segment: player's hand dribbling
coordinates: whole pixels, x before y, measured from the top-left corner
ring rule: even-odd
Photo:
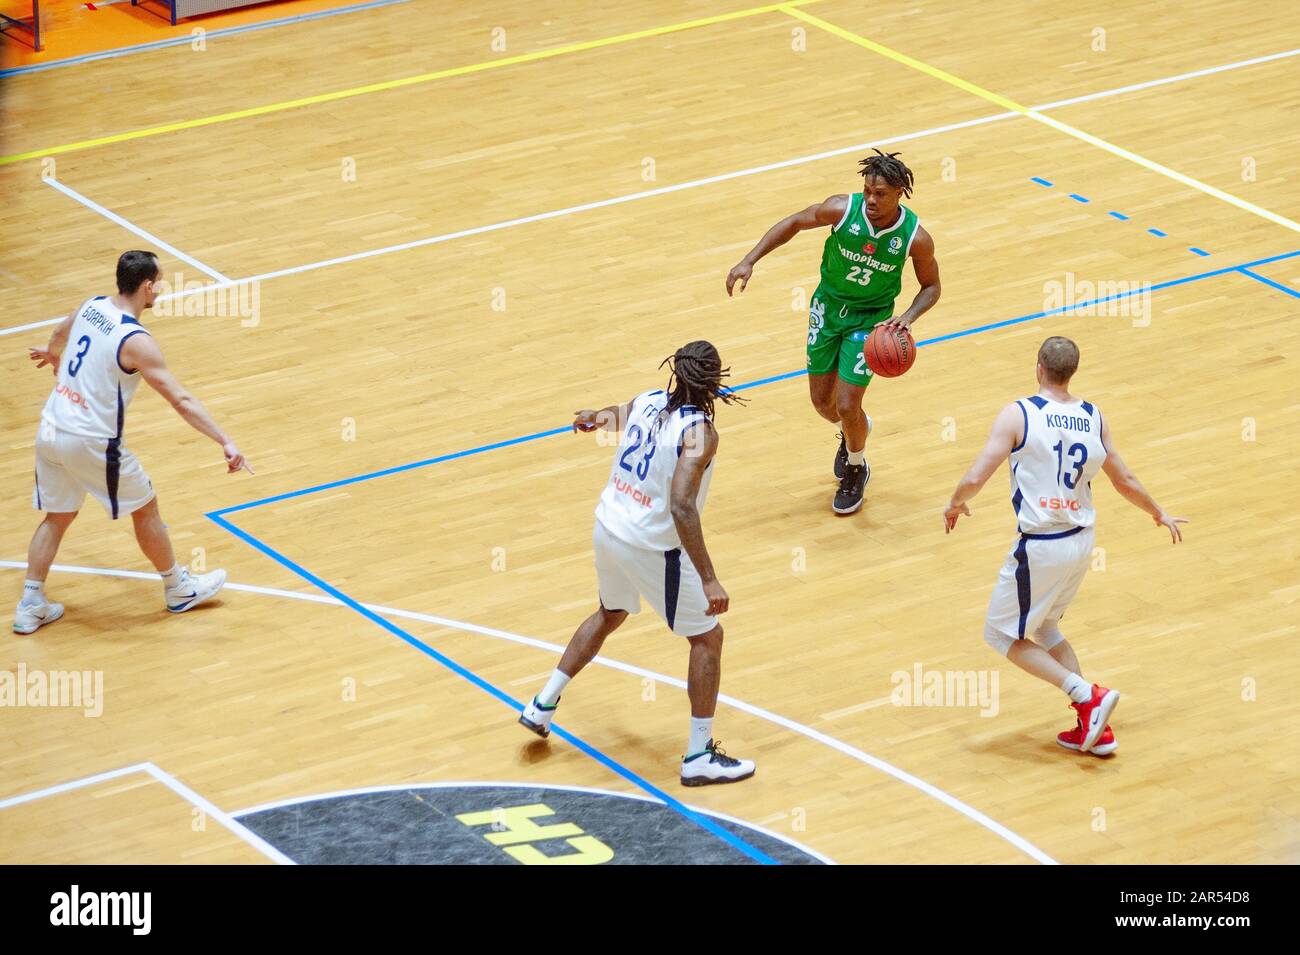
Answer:
[[[881,323],[880,327],[891,330],[910,331],[910,325],[914,322],[914,318],[905,318],[896,315],[887,321]]]
[[[954,505],[950,504],[944,511],[945,533],[949,533],[954,529],[959,517],[963,515],[970,516],[971,512],[968,506],[964,503],[960,505]]]
[[[715,579],[703,583],[703,589],[708,602],[706,613],[710,616],[716,616],[726,612],[729,608],[729,596],[720,583]]]
[[[1176,544],[1182,540],[1181,530],[1179,529],[1178,524],[1183,523],[1189,523],[1188,519],[1179,517],[1172,516],[1161,510],[1159,515],[1152,517],[1157,526],[1163,526],[1167,528],[1171,535],[1171,543]]]
[[[739,280],[741,293],[746,289],[748,279],[751,277],[753,266],[743,259],[742,261],[732,268],[727,276],[726,286],[729,297],[733,296],[733,288]]]
[[[222,448],[228,467],[228,473],[235,473],[242,469],[246,469],[250,474],[254,474],[253,470],[237,447],[233,442],[228,442],[223,444]]]

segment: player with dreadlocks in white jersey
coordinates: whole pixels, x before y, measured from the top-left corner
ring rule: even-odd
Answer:
[[[712,421],[715,399],[727,404],[744,401],[721,383],[730,370],[723,368],[716,347],[703,340],[684,345],[665,361],[671,372],[666,390],[645,391],[624,405],[575,412],[574,430],[586,432],[602,428],[623,433],[597,508],[593,537],[600,606],[574,633],[555,672],[524,710],[518,722],[542,737],[548,736],[560,695],[570,680],[597,655],[605,639],[647,600],[672,631],[690,643],[688,694],[691,706],[690,732],[679,778],[684,786],[738,782],[755,774],[754,762],[727,756],[713,739],[712,726],[718,696],[723,630],[715,617],[729,609],[729,596],[717,579],[699,523],[719,443]]]

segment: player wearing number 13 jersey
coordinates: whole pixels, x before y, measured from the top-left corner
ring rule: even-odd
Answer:
[[[1037,370],[1040,393],[1008,404],[997,417],[987,445],[957,487],[944,514],[946,531],[953,531],[959,516],[971,514],[967,504],[1005,459],[1009,464],[1012,506],[1020,535],[1005,561],[991,599],[985,626],[985,641],[1020,668],[1063,689],[1077,713],[1075,728],[1058,735],[1059,744],[1073,750],[1107,756],[1118,747],[1107,721],[1119,698],[1119,692],[1083,680],[1076,655],[1057,625],[1089,569],[1093,548],[1095,515],[1090,482],[1103,470],[1122,496],[1168,528],[1175,543],[1181,540],[1180,518],[1170,516],[1157,505],[1117,454],[1109,429],[1098,407],[1069,393],[1068,386],[1080,360],[1077,345],[1066,337],[1052,336],[1039,348]]]
[[[598,653],[606,637],[639,609],[643,597],[673,631],[691,643],[687,693],[691,704],[690,734],[681,767],[681,783],[688,786],[735,782],[754,775],[754,762],[728,757],[713,740],[712,726],[719,688],[723,631],[715,617],[729,608],[729,597],[716,578],[699,523],[719,442],[712,422],[715,400],[728,404],[743,401],[721,383],[728,373],[711,343],[697,340],[682,347],[663,363],[672,367],[667,389],[644,392],[624,405],[576,412],[574,431],[609,430],[623,432],[598,504],[593,535],[600,607],[576,631],[546,686],[524,709],[518,722],[546,738],[561,694],[568,682]]]
[[[872,425],[862,406],[865,390],[873,375],[862,354],[865,340],[877,325],[906,329],[937,302],[941,289],[933,241],[912,210],[899,204],[902,197],[911,195],[914,174],[894,154],[886,155],[878,151],[860,163],[864,184],[862,193],[834,196],[779,221],[729,273],[726,285],[729,296],[738,281],[743,292],[758,260],[791,239],[798,231],[830,226],[823,248],[820,282],[810,303],[807,343],[807,364],[811,402],[818,413],[841,429],[833,474],[841,482],[832,504],[834,512],[847,515],[860,509],[870,472],[864,449]],[[902,273],[909,257],[921,288],[908,308],[895,318],[894,304],[902,289]]]

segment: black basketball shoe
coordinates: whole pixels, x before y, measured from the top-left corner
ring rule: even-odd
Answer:
[[[869,464],[861,465],[846,464],[845,472],[833,502],[833,510],[839,514],[852,514],[862,507],[865,486],[871,475]]]

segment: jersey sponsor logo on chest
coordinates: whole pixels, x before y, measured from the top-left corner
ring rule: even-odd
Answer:
[[[615,491],[626,495],[636,502],[647,508],[653,507],[654,499],[629,482],[623,480],[616,474],[612,479]]]
[[[60,395],[73,404],[90,411],[89,406],[84,396],[65,385],[59,385],[56,389],[56,394]]]
[[[891,272],[898,269],[899,265],[883,262],[877,259],[869,252],[865,254],[847,248],[841,244],[838,247],[841,255],[853,262],[861,263],[875,271],[884,272]],[[864,250],[870,246],[873,252],[875,248],[874,244],[869,242],[863,246]]]

